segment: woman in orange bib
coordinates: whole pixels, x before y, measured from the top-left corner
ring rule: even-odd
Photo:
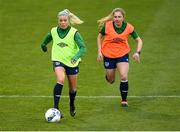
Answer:
[[[129,57],[130,47],[128,43],[128,37],[131,35],[134,39],[137,44],[137,48],[135,53],[132,56],[134,60],[140,63],[140,55],[142,48],[142,41],[134,29],[134,27],[129,23],[125,22],[125,11],[121,8],[115,8],[109,15],[99,20],[98,21],[99,25],[101,28],[97,38],[98,50],[98,55],[97,59],[100,63],[103,59],[104,61],[104,66],[106,70],[106,79],[111,85],[115,80],[115,70],[117,69],[120,75],[121,80],[119,88],[121,95],[122,101],[121,99],[121,104],[124,108],[128,106],[127,98],[128,90],[128,81],[129,61]]]

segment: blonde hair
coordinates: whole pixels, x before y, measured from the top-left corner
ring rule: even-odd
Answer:
[[[77,24],[82,24],[83,22],[81,19],[72,13],[67,9],[63,9],[65,10],[59,12],[57,16],[59,17],[60,16],[68,16],[70,24],[74,25]]]
[[[117,12],[121,12],[124,18],[125,18],[125,14],[126,14],[124,10],[125,9],[120,8],[117,8],[113,9],[111,13],[107,16],[102,18],[97,21],[99,23],[99,27],[103,26],[106,22],[112,20],[113,18],[114,13]]]

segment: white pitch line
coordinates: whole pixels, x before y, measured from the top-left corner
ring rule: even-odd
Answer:
[[[51,98],[54,96],[46,96],[38,95],[40,96],[36,95],[0,95],[0,98]],[[128,98],[180,98],[180,95],[166,95],[168,96],[163,95],[151,96],[146,95],[148,96],[128,96]],[[105,98],[120,98],[120,96],[75,96],[78,98],[90,99]],[[60,96],[63,98],[69,98],[69,96]]]

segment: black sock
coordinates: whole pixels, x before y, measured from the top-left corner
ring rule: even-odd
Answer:
[[[121,81],[120,86],[120,91],[122,99],[122,101],[127,101],[128,87],[128,81]]]
[[[75,99],[76,95],[77,92],[75,91],[73,92],[69,92],[70,101],[70,105],[73,106],[74,104]]]
[[[59,109],[58,105],[59,107],[59,104],[60,98],[63,86],[62,84],[56,83],[56,85],[55,85],[53,93],[54,97],[54,108],[55,108]]]

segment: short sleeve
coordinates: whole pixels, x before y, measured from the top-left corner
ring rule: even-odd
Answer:
[[[99,33],[102,33],[100,34],[105,35],[105,25],[103,25],[100,29]]]

